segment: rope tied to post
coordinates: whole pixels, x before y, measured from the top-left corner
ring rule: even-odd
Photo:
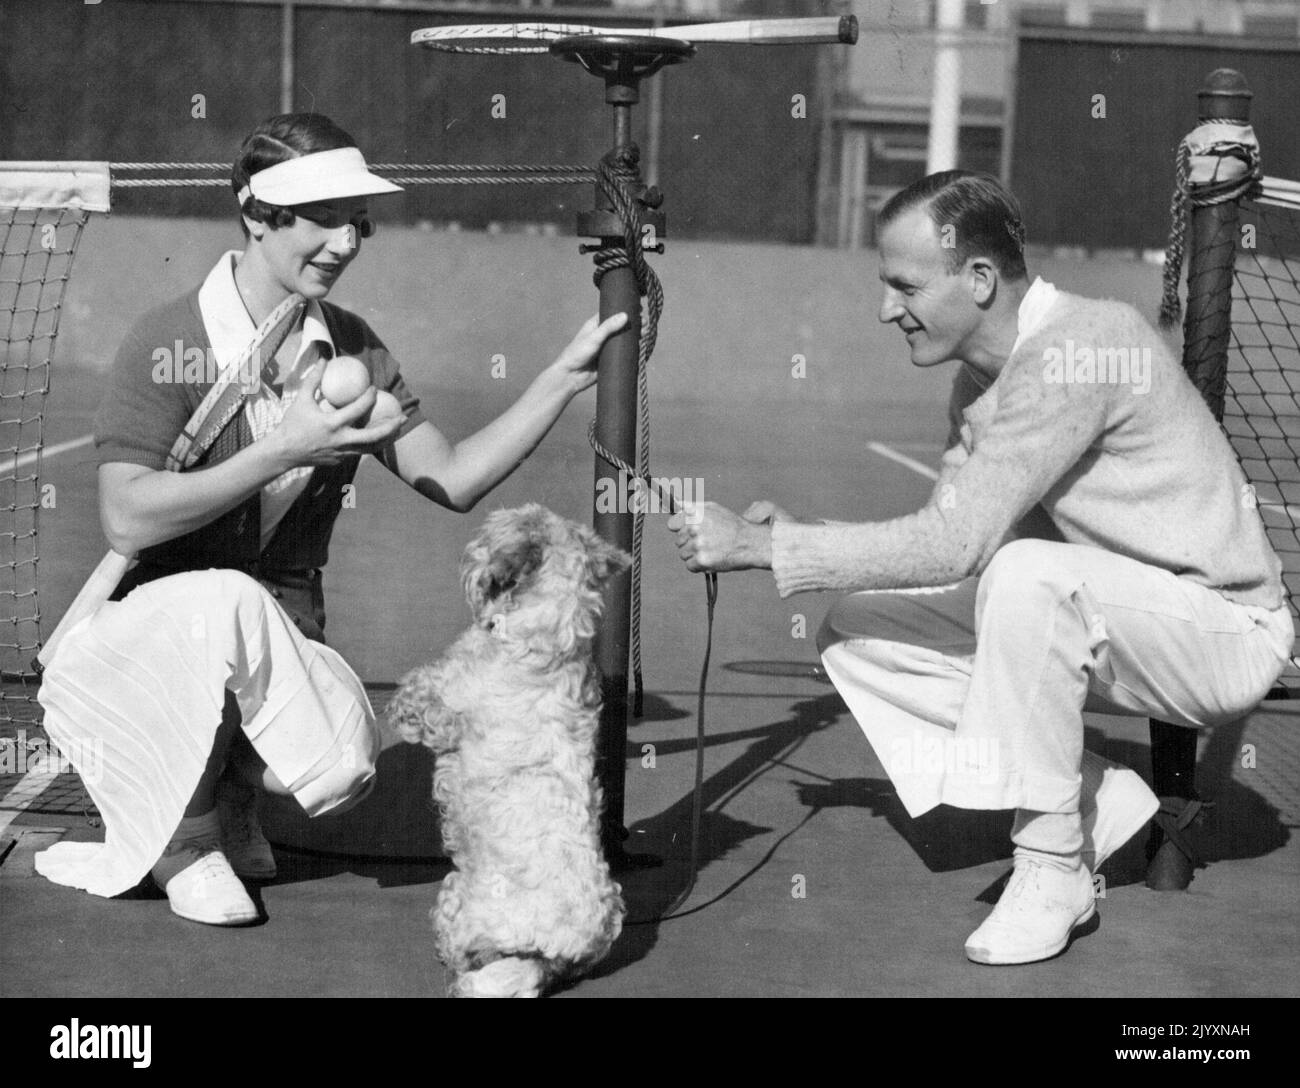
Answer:
[[[593,278],[597,288],[606,273],[630,265],[640,297],[646,298],[646,317],[641,323],[637,364],[638,434],[634,468],[597,442],[594,419],[588,426],[588,439],[595,452],[613,467],[633,478],[649,481],[650,436],[648,374],[648,363],[655,346],[664,297],[660,280],[644,257],[643,204],[635,194],[640,190],[639,149],[633,144],[608,152],[600,161],[596,184],[622,222],[623,233],[622,243],[601,247],[593,256],[596,268]],[[638,502],[633,511],[633,525],[630,618],[630,645],[634,686],[633,713],[639,719],[643,712],[643,680],[640,633],[642,553],[645,508]]]
[[[1164,263],[1162,300],[1159,316],[1160,327],[1167,330],[1177,323],[1182,313],[1179,291],[1190,208],[1210,206],[1237,200],[1256,189],[1263,176],[1258,142],[1250,125],[1237,120],[1217,120],[1201,124],[1181,141],[1177,154],[1176,183],[1170,206],[1171,232]]]
[[[647,318],[642,322],[638,348],[637,385],[639,425],[635,467],[606,448],[596,437],[596,419],[590,420],[587,437],[594,452],[613,468],[657,492],[672,514],[680,511],[676,495],[650,476],[649,462],[650,444],[648,362],[656,344],[658,326],[663,306],[663,291],[658,277],[645,259],[642,220],[643,201],[633,195],[640,189],[639,148],[633,145],[607,153],[600,161],[597,184],[624,226],[622,243],[599,248],[592,256],[597,268],[593,278],[597,288],[606,272],[631,266],[639,295],[647,300]],[[697,695],[695,768],[692,804],[689,876],[686,884],[670,904],[654,919],[641,919],[628,924],[643,924],[671,919],[693,892],[699,871],[703,797],[703,764],[705,729],[705,703],[712,648],[714,617],[718,588],[716,572],[705,573],[707,619],[706,640]],[[643,685],[640,638],[642,550],[645,504],[637,503],[633,511],[632,571],[630,613],[630,647],[634,685],[633,714],[639,718],[643,713]]]

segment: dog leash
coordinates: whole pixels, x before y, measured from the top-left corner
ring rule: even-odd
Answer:
[[[654,921],[662,921],[676,917],[678,909],[686,902],[694,890],[699,868],[699,850],[702,819],[702,797],[705,739],[705,702],[711,655],[715,608],[718,590],[717,576],[716,572],[705,572],[707,612],[706,644],[702,663],[697,698],[697,722],[695,775],[692,804],[690,865],[688,883],[671,904]]]
[[[692,805],[689,877],[684,888],[666,909],[654,918],[633,920],[627,924],[647,924],[672,919],[693,892],[698,877],[700,837],[703,810],[702,797],[705,739],[705,702],[712,647],[715,608],[718,594],[717,572],[704,572],[707,610],[706,642],[697,694],[697,720],[695,754],[695,772]],[[588,427],[588,440],[594,451],[612,467],[642,481],[656,490],[673,515],[681,511],[672,491],[645,473],[639,472],[603,446],[595,437],[595,420]],[[641,718],[641,707],[638,700],[634,716]]]

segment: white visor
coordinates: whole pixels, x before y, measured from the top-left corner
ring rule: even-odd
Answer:
[[[400,187],[370,172],[360,150],[354,146],[309,154],[290,159],[257,172],[239,192],[238,199],[242,206],[250,195],[271,205],[289,206],[319,202],[342,198],[402,192]]]

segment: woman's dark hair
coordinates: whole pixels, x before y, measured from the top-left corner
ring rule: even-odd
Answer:
[[[883,228],[913,207],[924,206],[948,249],[948,269],[952,273],[959,271],[971,257],[981,256],[990,259],[1002,275],[1014,280],[1028,278],[1024,258],[1025,232],[1018,200],[992,176],[961,170],[950,170],[926,176],[894,195],[880,210],[877,220],[878,228]]]
[[[232,172],[232,187],[237,197],[252,174],[293,158],[318,152],[358,146],[356,141],[326,116],[312,113],[291,113],[274,116],[261,123],[245,140],[236,159]],[[240,224],[247,239],[249,233],[242,216],[257,222],[264,222],[275,228],[292,226],[296,218],[291,208],[266,203],[251,195],[242,203]]]

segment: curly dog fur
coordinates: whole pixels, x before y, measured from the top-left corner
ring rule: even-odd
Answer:
[[[600,848],[598,823],[602,795],[594,774],[594,749],[601,704],[600,680],[590,652],[601,611],[603,584],[627,567],[629,558],[588,529],[532,504],[491,514],[464,552],[460,575],[475,620],[438,661],[404,676],[388,709],[389,720],[406,741],[424,743],[436,753],[433,793],[440,809],[443,841],[457,868],[445,878],[432,913],[437,952],[450,971],[449,992],[455,996],[537,996],[553,982],[589,968],[605,956],[621,930],[625,907]]]

